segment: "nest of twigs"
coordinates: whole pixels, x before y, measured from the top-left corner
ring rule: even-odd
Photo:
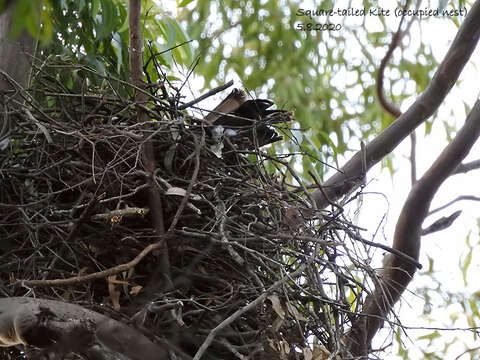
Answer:
[[[0,216],[2,296],[33,296],[77,303],[149,330],[150,335],[167,343],[178,358],[193,356],[210,334],[207,359],[272,359],[309,358],[322,359],[339,350],[340,337],[348,323],[352,300],[360,301],[362,288],[347,269],[356,255],[347,249],[358,230],[343,218],[340,207],[327,211],[301,210],[308,208],[304,185],[287,185],[293,170],[290,155],[268,156],[265,149],[238,147],[232,139],[224,138],[219,156],[218,139],[214,139],[201,121],[201,116],[190,109],[178,111],[179,93],[166,83],[149,89],[149,102],[141,105],[148,112],[149,120],[139,124],[131,85],[103,77],[103,87],[89,87],[87,81],[65,85],[65,76],[82,73],[98,80],[103,76],[83,66],[49,61],[36,69],[33,88],[20,92],[25,102],[23,108],[13,106],[18,97],[6,104],[16,125],[11,129],[9,147],[0,153]],[[164,232],[154,231],[149,200],[152,185],[160,191]],[[143,153],[146,141],[152,142],[156,161],[153,174],[147,170]],[[293,209],[304,218],[294,220],[286,214]],[[150,252],[151,244],[164,243]],[[36,283],[22,280],[41,280]]]

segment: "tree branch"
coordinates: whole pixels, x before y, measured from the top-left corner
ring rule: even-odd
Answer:
[[[388,100],[384,92],[384,71],[394,51],[400,42],[404,34],[401,30],[405,17],[405,12],[401,18],[396,32],[394,34],[391,42],[387,51],[380,64],[377,75],[376,91],[379,102],[383,109],[393,116],[393,117],[398,118],[402,114],[399,108],[394,104]],[[408,0],[403,7],[403,10],[405,10],[409,7],[410,0]]]
[[[467,162],[469,163],[459,164],[457,167],[452,173],[452,175],[454,175],[468,172],[472,170],[475,170],[480,168],[480,160],[474,160],[476,161]]]
[[[443,182],[466,156],[480,134],[480,100],[478,100],[469,115],[464,125],[450,143],[442,152],[426,173],[412,188],[399,216],[396,227],[392,247],[417,260],[419,256],[421,232],[421,226],[427,214],[431,201]],[[352,326],[351,332],[347,336],[347,341],[353,356],[366,356],[370,348],[373,337],[381,326],[385,317],[391,310],[402,294],[413,277],[416,270],[415,266],[390,253],[387,259],[384,269],[383,276],[379,281],[371,295],[367,297],[362,313]],[[480,2],[476,2],[477,10]]]
[[[292,281],[292,279],[300,275],[305,269],[305,265],[301,265],[299,268],[290,274],[288,274],[281,279],[277,281],[271,286],[267,289],[258,297],[254,300],[238,310],[224,320],[212,330],[194,356],[193,360],[200,360],[202,356],[206,350],[210,345],[218,333],[227,326],[234,322],[237,319],[244,313],[253,309],[259,305],[275,290],[283,284],[288,281]]]
[[[130,66],[132,82],[138,89],[145,90],[146,86],[143,80],[142,63],[143,43],[140,25],[141,0],[130,0],[129,5],[130,45]],[[144,166],[147,173],[146,181],[149,186],[149,202],[150,214],[153,225],[153,232],[160,235],[165,233],[165,228],[163,214],[162,198],[159,190],[155,184],[153,177],[156,167],[156,163],[153,140],[150,138],[146,137],[143,150],[144,159],[145,163]],[[169,253],[167,244],[161,236],[157,242],[161,244],[160,253],[157,266],[151,275],[147,288],[157,288],[163,284],[170,284],[170,268]],[[147,123],[149,119],[147,112],[141,105],[148,101],[148,97],[145,91],[139,91],[135,90],[135,101],[137,105],[137,118],[139,123]]]
[[[432,224],[426,228],[421,231],[421,235],[423,236],[436,232],[443,230],[451,226],[461,213],[463,211],[459,210],[449,216],[445,217],[443,217],[437,220]],[[430,213],[426,215],[430,215]]]
[[[167,359],[167,350],[152,342],[141,333],[123,323],[96,312],[84,308],[80,306],[60,301],[22,297],[0,298],[0,346],[11,346],[22,344],[44,349],[48,358],[61,358],[74,350],[90,359],[112,359],[145,360],[160,360]]]
[[[453,204],[458,201],[466,200],[475,201],[480,201],[480,197],[475,196],[471,195],[461,195],[456,198],[445,204],[433,210],[429,211],[428,215],[432,215],[432,214],[442,210]]]
[[[388,100],[384,91],[384,71],[395,49],[399,44],[404,35],[407,33],[415,17],[412,18],[408,25],[406,30],[402,32],[402,26],[406,13],[404,12],[398,26],[397,30],[393,36],[389,47],[384,57],[381,61],[378,71],[376,91],[379,102],[383,109],[389,113],[394,117],[397,118],[402,114],[400,109],[393,103]],[[416,136],[414,130],[410,135],[410,140],[411,144],[410,148],[411,180],[412,186],[416,181],[417,176],[416,173]],[[404,3],[403,9],[404,11],[408,9],[410,2],[409,0]],[[420,2],[418,2],[417,7],[419,6]]]
[[[97,272],[81,276],[76,276],[64,279],[36,280],[17,280],[22,284],[28,286],[60,286],[73,285],[99,279],[103,279],[109,276],[121,273],[130,269],[137,265],[141,260],[154,250],[161,248],[164,240],[163,238],[162,241],[151,244],[147,246],[132,260],[126,263],[117,265],[113,267]]]
[[[367,165],[369,169],[389,153],[420,124],[432,115],[440,105],[459,76],[464,66],[470,57],[480,37],[480,4],[478,0],[472,7],[468,15],[463,22],[450,48],[428,87],[418,98],[411,107],[370,143],[366,146],[367,158]],[[363,179],[362,166],[362,152],[357,152],[342,168],[339,172],[328,179],[323,185],[323,190],[327,198],[334,201],[361,185]],[[318,209],[328,207],[328,202],[321,190],[316,190],[312,194]]]
[[[191,101],[182,105],[178,106],[177,110],[183,110],[189,108],[194,105],[228,88],[234,84],[233,80],[231,80],[225,84],[212,89],[206,93]]]
[[[31,71],[31,60],[35,53],[37,45],[37,41],[25,28],[16,39],[11,39],[9,35],[14,19],[15,8],[19,3],[15,1],[9,1],[5,3],[4,11],[0,15],[0,69],[6,72],[22,89],[27,87]],[[0,75],[0,94],[2,102],[0,105],[0,141],[9,135],[11,125],[10,120],[4,111],[4,107],[8,102],[10,107],[19,107],[11,99],[17,99],[19,104],[23,102],[18,92],[7,77]],[[40,10],[41,1],[38,4]],[[35,21],[33,18],[29,21]]]

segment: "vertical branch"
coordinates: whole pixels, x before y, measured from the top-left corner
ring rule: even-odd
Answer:
[[[0,69],[10,76],[19,85],[24,88],[27,86],[31,70],[31,64],[32,58],[36,50],[37,40],[25,30],[15,39],[10,39],[9,36],[14,17],[15,1],[10,1],[6,3],[6,8],[0,15]],[[15,91],[19,91],[5,75],[0,75],[0,141],[8,136],[11,124],[4,107],[11,99],[22,101],[20,97],[15,95]],[[11,103],[7,106],[16,108],[19,104]],[[38,11],[41,12],[41,5],[39,2]]]
[[[416,183],[417,179],[416,162],[416,134],[414,130],[410,135],[410,157],[409,157],[411,169],[411,182],[412,186]]]
[[[130,63],[131,79],[133,84],[142,90],[145,89],[145,85],[143,81],[142,64],[143,66],[143,41],[140,26],[141,0],[130,0],[129,4],[130,48]],[[135,90],[135,102],[143,102],[147,100],[146,95],[138,90]],[[137,113],[140,120],[144,120],[146,115],[142,108],[138,106]]]
[[[401,113],[400,109],[393,103],[388,100],[384,91],[384,76],[385,69],[396,48],[400,43],[403,37],[409,30],[414,18],[409,23],[405,31],[402,31],[402,27],[405,17],[405,12],[399,23],[397,30],[393,35],[392,40],[388,49],[380,64],[377,75],[377,82],[376,91],[379,102],[383,109],[396,118],[400,117]],[[410,135],[411,146],[410,149],[411,177],[412,187],[416,180],[416,136],[414,130]],[[410,4],[410,0],[407,0],[403,6],[403,10],[407,10]],[[420,4],[420,1],[417,5],[417,8]]]
[[[148,101],[148,97],[145,91],[146,86],[143,80],[143,56],[143,42],[140,23],[141,5],[141,0],[129,0],[130,59],[131,82],[139,89],[135,89],[134,97],[137,107],[137,119],[139,123],[143,123],[147,122],[149,118],[147,113],[141,105]],[[154,234],[162,235],[165,231],[163,213],[162,200],[160,192],[153,180],[156,164],[153,139],[145,139],[143,147],[143,157],[145,169],[148,175],[146,180],[149,186],[149,204]],[[170,270],[168,248],[165,240],[160,238],[157,240],[163,242],[160,252],[159,262],[157,268],[151,278],[151,283],[153,283],[152,278],[158,275],[163,275],[164,279],[155,279],[157,284],[163,282],[160,280],[166,280],[170,279]]]

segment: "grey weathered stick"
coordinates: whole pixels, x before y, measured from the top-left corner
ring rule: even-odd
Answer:
[[[212,96],[228,88],[233,85],[233,80],[230,80],[229,82],[213,89],[193,100],[178,107],[178,110],[183,110],[188,108],[202,101],[207,98]]]
[[[210,345],[220,330],[224,328],[229,325],[237,319],[244,313],[254,308],[260,304],[276,289],[284,283],[289,280],[301,274],[305,269],[306,265],[301,265],[297,270],[290,274],[288,274],[284,277],[276,282],[261,295],[247,305],[242,308],[238,310],[223,321],[212,330],[194,356],[193,360],[200,360],[202,356],[206,350]]]

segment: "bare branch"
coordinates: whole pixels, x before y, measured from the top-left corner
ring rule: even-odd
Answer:
[[[112,222],[112,224],[120,221],[123,216],[127,216],[131,217],[136,216],[144,216],[148,214],[150,208],[141,208],[134,207],[129,208],[117,210],[113,210],[106,213],[95,214],[90,218],[93,220],[103,220]]]
[[[292,273],[287,275],[281,279],[277,281],[269,288],[258,297],[247,305],[241,308],[224,320],[212,330],[204,342],[198,350],[193,359],[194,360],[199,360],[210,345],[218,333],[220,331],[224,328],[232,323],[237,319],[243,314],[259,305],[275,290],[287,281],[291,280],[301,274],[305,269],[305,265],[301,265],[299,268]]]
[[[146,87],[142,76],[143,52],[143,42],[140,24],[141,0],[130,0],[129,5],[130,45],[130,67],[133,84],[143,91]],[[153,180],[154,173],[157,166],[155,155],[153,142],[151,138],[146,137],[143,149],[144,160],[145,162],[144,167],[148,174],[146,177],[146,182],[149,186],[149,205],[153,228],[154,233],[160,235],[165,233],[162,199],[160,191]],[[163,238],[159,238],[158,243],[161,248],[157,266],[150,276],[150,280],[147,286],[148,288],[162,286],[163,282],[158,280],[159,274],[163,275],[164,279],[170,279],[170,264],[168,247]],[[137,105],[137,119],[139,123],[147,123],[149,119],[148,114],[142,105],[149,99],[144,92],[135,90],[135,101]],[[164,282],[169,284],[169,281]]]
[[[388,100],[384,92],[384,71],[395,49],[400,43],[403,37],[408,31],[415,17],[412,18],[408,25],[406,30],[402,32],[402,26],[406,13],[404,13],[399,23],[397,30],[393,36],[391,43],[384,57],[381,61],[378,71],[377,80],[377,85],[376,90],[380,105],[389,113],[397,119],[402,114],[400,109],[394,104]],[[416,181],[417,176],[416,173],[416,136],[414,130],[410,135],[410,143],[411,141],[410,154],[411,180],[412,186]],[[406,1],[403,7],[403,10],[409,9],[410,1]],[[418,7],[420,2],[419,1],[417,5]]]
[[[459,210],[449,216],[440,218],[432,224],[426,228],[422,230],[421,235],[423,236],[436,232],[443,230],[451,226],[461,213],[463,211]]]
[[[432,215],[432,214],[442,210],[455,203],[459,201],[465,200],[476,201],[480,201],[480,197],[475,196],[471,195],[462,195],[460,196],[459,196],[453,200],[433,210],[429,211],[428,216]]]
[[[461,164],[453,171],[452,175],[469,172],[469,171],[479,169],[480,167],[480,160],[477,160],[463,164]]]
[[[381,134],[366,146],[367,156],[367,165],[369,169],[389,153],[420,124],[432,115],[440,105],[457,79],[476,46],[480,36],[480,23],[478,19],[480,15],[480,2],[475,2],[462,24],[450,48],[428,87],[418,98],[410,108],[395,121]],[[339,172],[328,179],[323,185],[323,189],[328,198],[333,202],[345,194],[361,185],[363,179],[362,168],[362,151],[355,154],[342,168]],[[312,195],[320,209],[329,205],[321,190],[315,190]]]
[[[178,107],[178,110],[183,110],[193,106],[194,105],[206,99],[207,98],[212,96],[228,88],[233,85],[233,80],[230,80],[229,82],[223,85],[217,87],[213,89],[193,100]]]
[[[114,275],[130,269],[137,265],[142,259],[152,251],[156,249],[161,248],[163,244],[163,240],[160,242],[154,243],[149,245],[145,248],[132,260],[126,263],[118,265],[114,267],[98,272],[86,275],[81,276],[77,276],[65,279],[39,280],[19,280],[17,281],[27,286],[63,286],[77,284],[90,281],[92,280],[105,278],[108,276]]]
[[[401,40],[405,33],[401,30],[405,17],[405,13],[401,18],[397,30],[393,35],[392,40],[386,53],[382,60],[378,69],[377,77],[376,90],[380,105],[390,114],[394,117],[397,118],[402,114],[399,108],[394,104],[388,100],[384,92],[384,72],[387,65],[394,51],[401,41]],[[407,10],[410,3],[410,0],[407,0],[403,7],[403,10]]]

